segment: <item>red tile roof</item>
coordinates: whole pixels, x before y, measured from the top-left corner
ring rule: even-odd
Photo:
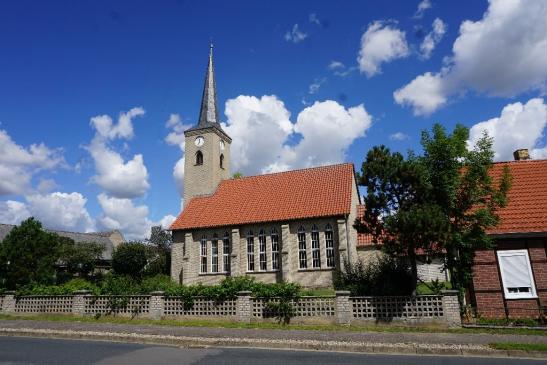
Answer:
[[[547,233],[547,160],[525,160],[521,161],[514,161],[495,163],[492,168],[490,174],[497,182],[502,174],[504,166],[508,166],[512,177],[512,186],[508,194],[508,203],[506,207],[497,211],[500,217],[500,221],[497,227],[488,231],[488,233],[494,235],[498,234]],[[372,240],[372,236],[367,234],[358,234],[358,247],[362,247],[373,246]],[[364,212],[364,205],[358,206],[358,216],[361,217]]]
[[[342,216],[350,213],[352,188],[355,183],[355,175],[353,164],[346,163],[335,165],[226,180],[222,181],[213,195],[193,198],[171,226],[170,230],[178,230],[236,225],[264,222],[283,221],[315,217]]]
[[[547,160],[524,160],[522,161],[515,161],[495,163],[491,171],[491,175],[498,180],[503,171],[504,166],[509,166],[512,177],[512,186],[508,194],[508,205],[499,211],[499,215],[501,219],[497,227],[487,232],[493,234],[524,233],[543,233],[547,232]]]

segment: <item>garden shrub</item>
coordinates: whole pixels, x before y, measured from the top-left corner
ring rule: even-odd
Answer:
[[[361,261],[354,264],[345,263],[345,270],[340,270],[336,273],[335,282],[335,288],[338,290],[349,290],[351,295],[364,296],[386,296],[411,295],[414,287],[414,280],[408,263],[401,259],[395,259],[387,256],[383,256],[366,264]]]

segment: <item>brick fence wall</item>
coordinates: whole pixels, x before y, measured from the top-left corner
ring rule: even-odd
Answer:
[[[121,296],[95,296],[86,291],[80,291],[73,295],[51,296],[34,296],[16,297],[12,292],[6,292],[0,299],[0,313],[11,314],[37,314],[46,313],[71,314],[80,316],[113,315],[156,319],[167,318],[204,318],[208,319],[221,318],[246,323],[276,320],[276,315],[266,303],[279,300],[252,297],[250,292],[240,292],[237,297],[219,302],[205,298],[195,297],[191,303],[185,302],[184,298],[167,296],[162,292],[154,292],[149,295]],[[414,324],[440,323],[450,327],[461,326],[460,311],[456,291],[446,291],[439,295],[428,295],[412,297],[351,297],[348,291],[338,291],[335,296],[303,297],[291,302],[294,309],[293,322],[350,324],[354,323],[387,322],[393,321]]]

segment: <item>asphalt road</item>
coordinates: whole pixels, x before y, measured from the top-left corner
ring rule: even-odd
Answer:
[[[392,355],[372,355],[322,352],[314,351],[292,351],[280,350],[224,348],[192,349],[172,347],[96,341],[64,340],[15,337],[0,337],[0,364],[128,364],[133,365],[148,364],[189,364],[204,365],[209,364],[228,365],[258,365],[281,364],[285,365],[302,364],[316,365],[323,364],[356,364],[393,365],[400,364],[433,365],[494,364],[498,365],[519,364],[540,364],[534,360],[466,357],[412,356]]]

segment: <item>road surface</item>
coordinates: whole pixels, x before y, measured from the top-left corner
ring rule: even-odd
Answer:
[[[494,364],[499,365],[530,364],[539,365],[540,361],[524,359],[430,356],[376,355],[306,351],[228,348],[213,348],[193,349],[151,345],[95,341],[48,339],[0,336],[0,364],[128,364],[132,365],[153,364],[232,365],[259,365],[280,364],[285,365],[356,364],[393,365],[398,364],[421,365],[449,365]]]

